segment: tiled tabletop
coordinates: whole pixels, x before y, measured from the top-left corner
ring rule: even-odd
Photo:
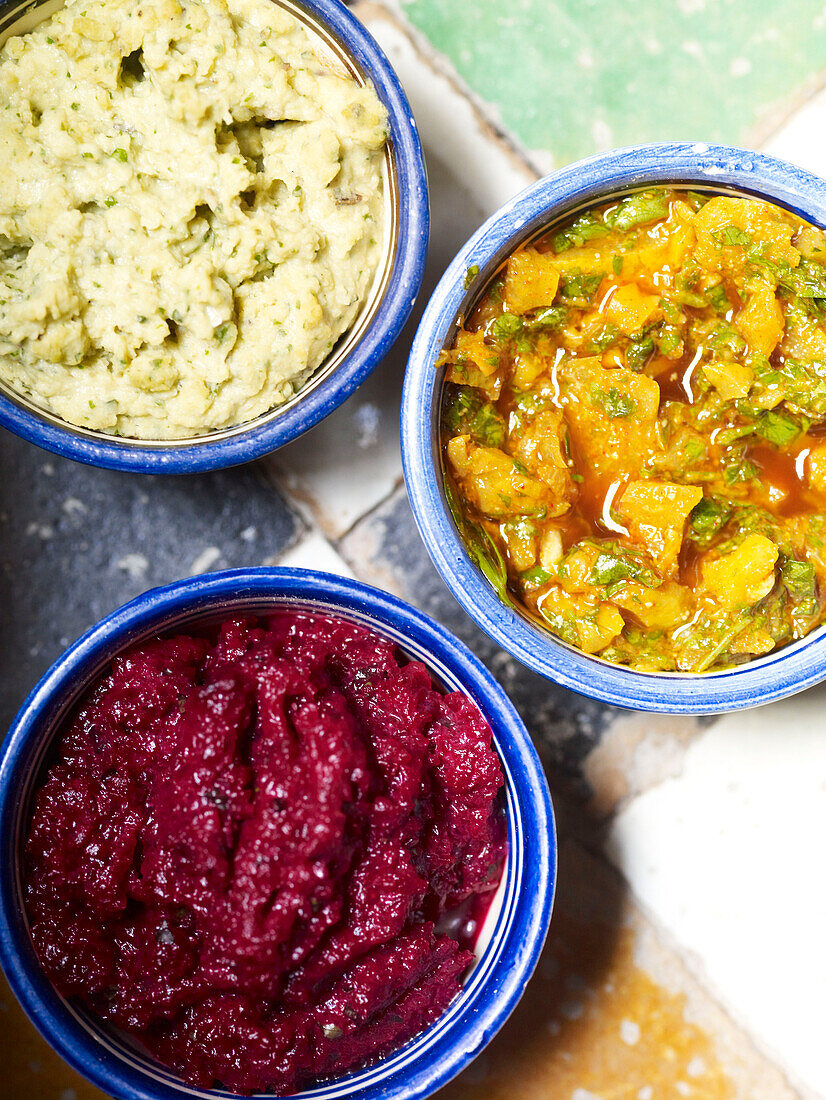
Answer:
[[[515,1015],[485,1054],[441,1094],[448,1100],[805,1100],[826,1095],[826,886],[820,849],[826,830],[826,687],[759,711],[713,721],[628,714],[579,698],[528,673],[484,638],[461,612],[432,569],[406,503],[398,447],[398,399],[414,318],[392,354],[354,398],[308,436],[256,466],[209,476],[166,480],[108,473],[57,460],[6,434],[0,443],[0,721],[6,726],[23,695],[69,640],[121,602],[158,583],[213,568],[281,562],[353,575],[401,594],[450,626],[479,653],[509,690],[542,751],[559,814],[562,847],[557,909],[540,967]],[[484,217],[541,172],[611,145],[669,138],[730,141],[760,147],[826,175],[826,9],[818,0],[375,0],[354,5],[388,53],[408,92],[425,141],[432,195],[433,240],[422,301],[454,252]],[[82,1100],[100,1096],[52,1056],[0,986],[0,1100]]]

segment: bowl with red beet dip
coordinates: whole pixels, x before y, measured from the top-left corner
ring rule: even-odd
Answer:
[[[432,1095],[475,1057],[515,1008],[539,956],[550,918],[556,877],[556,836],[549,790],[531,739],[499,683],[455,637],[413,607],[359,582],[303,570],[250,569],[200,576],[143,594],[96,625],[59,659],[23,704],[0,753],[0,961],[15,995],[41,1033],[71,1066],[112,1097],[145,1100],[258,1094],[410,1100]]]

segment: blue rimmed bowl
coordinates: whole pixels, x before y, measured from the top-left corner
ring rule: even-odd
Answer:
[[[529,187],[494,214],[457,254],[435,290],[421,320],[409,357],[402,402],[401,432],[405,479],[416,522],[431,558],[454,597],[490,637],[530,668],[579,693],[622,707],[661,712],[714,713],[762,705],[805,689],[826,677],[826,627],[819,628],[800,641],[737,668],[700,675],[635,671],[580,652],[503,602],[469,556],[450,513],[445,494],[439,436],[442,372],[435,367],[441,351],[452,342],[459,318],[466,316],[497,269],[517,247],[578,211],[649,185],[672,185],[707,191],[750,195],[772,202],[819,226],[826,226],[826,182],[784,161],[738,148],[694,143],[664,143],[616,150],[573,164]]]
[[[76,427],[40,407],[0,382],[0,425],[53,453],[89,464],[126,471],[160,474],[190,473],[223,468],[254,460],[299,437],[335,410],[359,387],[390,351],[410,313],[421,286],[429,234],[429,208],[426,171],[417,125],[397,76],[375,39],[340,0],[271,0],[305,25],[313,42],[360,82],[371,81],[389,114],[389,134],[383,171],[385,194],[385,248],[369,294],[356,320],[308,381],[288,402],[245,424],[191,439],[157,442],[121,438]],[[60,0],[0,0],[0,45],[12,34],[26,33],[63,5]]]
[[[144,639],[232,615],[265,613],[283,605],[337,615],[360,623],[393,640],[408,656],[424,661],[447,690],[461,690],[476,702],[490,725],[505,777],[509,852],[501,885],[477,943],[477,960],[461,992],[441,1018],[403,1048],[378,1064],[299,1094],[317,1100],[417,1100],[431,1095],[466,1066],[493,1036],[516,1005],[535,966],[547,932],[556,881],[556,837],[549,790],[532,742],[504,691],[482,664],[451,633],[402,601],[363,584],[322,573],[291,569],[250,569],[204,575],[145,593],[95,626],[60,658],[26,700],[0,752],[0,959],[11,988],[42,1035],[72,1067],[116,1100],[204,1100],[232,1093],[191,1088],[136,1049],[135,1045],[58,995],[42,971],[32,948],[23,902],[20,859],[32,794],[58,730],[75,703],[121,650]]]

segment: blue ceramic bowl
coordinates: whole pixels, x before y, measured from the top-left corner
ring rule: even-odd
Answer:
[[[735,669],[698,675],[633,671],[581,653],[503,603],[467,554],[445,500],[438,431],[442,378],[435,366],[440,352],[452,339],[459,315],[466,315],[494,272],[516,247],[577,210],[606,202],[616,195],[648,185],[675,185],[717,192],[738,192],[771,201],[818,225],[826,226],[826,182],[792,165],[767,156],[731,147],[686,143],[667,143],[619,149],[573,164],[529,187],[494,214],[463,247],[443,276],[424,313],[409,358],[402,404],[402,452],[408,493],[419,530],[436,567],[453,595],[489,636],[533,670],[580,693],[622,707],[664,712],[713,713],[756,706],[790,695],[822,680],[826,674],[826,629],[820,628],[801,641]]]
[[[392,639],[410,656],[424,661],[448,690],[462,690],[477,703],[490,724],[506,780],[506,811],[510,846],[503,881],[477,946],[477,961],[462,991],[441,1018],[405,1047],[376,1065],[300,1094],[318,1100],[417,1100],[430,1095],[466,1066],[494,1035],[515,1006],[536,963],[550,920],[556,876],[555,826],[549,791],[534,746],[504,691],[487,670],[457,639],[424,615],[391,596],[360,583],[325,574],[291,569],[252,569],[205,575],[145,593],[95,626],[61,657],[30,695],[16,719],[0,753],[0,960],[11,987],[39,1031],[68,1063],[106,1093],[120,1100],[179,1100],[232,1095],[190,1088],[147,1057],[128,1041],[58,995],[41,970],[31,944],[22,898],[20,855],[32,793],[56,733],[72,706],[118,652],[142,639],[235,614],[263,612],[285,604],[353,619]]]
[[[297,438],[330,414],[358,388],[389,352],[409,315],[421,286],[429,233],[429,207],[426,175],[419,134],[407,99],[392,66],[372,36],[340,0],[272,0],[306,25],[312,37],[359,80],[370,79],[388,111],[390,134],[385,161],[386,234],[384,255],[370,294],[356,322],[306,384],[290,401],[249,423],[197,438],[163,443],[125,439],[74,427],[0,384],[0,424],[33,443],[62,456],[93,465],[141,473],[189,473],[222,468],[254,460]],[[0,0],[0,44],[12,33],[28,32],[60,4],[50,0]]]

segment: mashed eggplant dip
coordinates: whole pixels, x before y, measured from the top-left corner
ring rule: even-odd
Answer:
[[[244,423],[286,401],[299,389],[353,322],[369,290],[381,252],[386,113],[375,92],[320,60],[300,23],[269,0],[74,0],[30,34],[9,39],[0,53],[0,380],[44,409],[80,427],[146,440],[190,437]]]
[[[52,765],[36,797],[25,854],[26,903],[34,945],[45,971],[61,992],[135,1037],[156,1057],[195,1086],[287,1094],[370,1062],[401,1046],[441,1015],[459,991],[483,919],[499,882],[507,849],[502,770],[484,716],[465,695],[438,690],[424,664],[406,660],[390,641],[344,620],[284,610],[264,620],[230,620],[204,634],[153,640],[119,656],[64,730]]]

